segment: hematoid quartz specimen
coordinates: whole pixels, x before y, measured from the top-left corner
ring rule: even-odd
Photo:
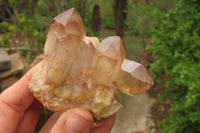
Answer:
[[[60,14],[54,18],[50,27],[44,49],[44,60],[42,65],[35,69],[33,76],[29,85],[31,90],[34,95],[44,106],[53,111],[64,111],[72,108],[79,107],[90,111],[96,121],[100,121],[117,112],[122,107],[116,98],[116,93],[120,91],[135,96],[140,94],[149,89],[153,84],[152,78],[148,70],[142,65],[136,62],[125,59],[126,50],[122,39],[117,36],[112,36],[105,39],[101,42],[95,37],[86,37],[86,32],[81,18],[78,12],[73,8]]]

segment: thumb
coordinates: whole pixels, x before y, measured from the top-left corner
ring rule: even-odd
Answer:
[[[92,122],[93,119],[91,115],[88,111],[82,109],[76,108],[77,109],[72,109],[67,111],[61,115],[53,127],[51,131],[51,133],[85,133],[89,132]]]

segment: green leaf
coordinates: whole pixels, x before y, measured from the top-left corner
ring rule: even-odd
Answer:
[[[17,26],[13,25],[9,26],[9,31],[12,32],[16,32],[17,30]]]

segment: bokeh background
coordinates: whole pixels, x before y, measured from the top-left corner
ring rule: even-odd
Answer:
[[[2,91],[15,82],[29,69],[42,59],[43,49],[50,24],[53,18],[60,13],[70,8],[74,7],[80,14],[83,20],[87,32],[87,36],[94,36],[98,37],[102,40],[109,36],[117,35],[122,37],[126,47],[126,58],[142,63],[151,71],[154,79],[154,86],[148,92],[136,97],[132,97],[119,93],[119,99],[124,107],[117,115],[117,120],[111,133],[130,133],[136,131],[145,131],[153,133],[196,133],[200,132],[200,69],[200,0],[94,0],[4,0],[0,0],[0,48],[7,52],[11,59],[12,69],[0,72],[0,89]],[[36,128],[35,132],[37,132],[52,113],[52,112],[44,108],[39,122]]]

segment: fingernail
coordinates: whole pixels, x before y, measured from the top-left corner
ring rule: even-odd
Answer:
[[[66,122],[66,127],[67,133],[87,133],[89,131],[90,125],[90,121],[85,118],[84,117],[77,114],[71,113],[71,115],[70,113]]]

